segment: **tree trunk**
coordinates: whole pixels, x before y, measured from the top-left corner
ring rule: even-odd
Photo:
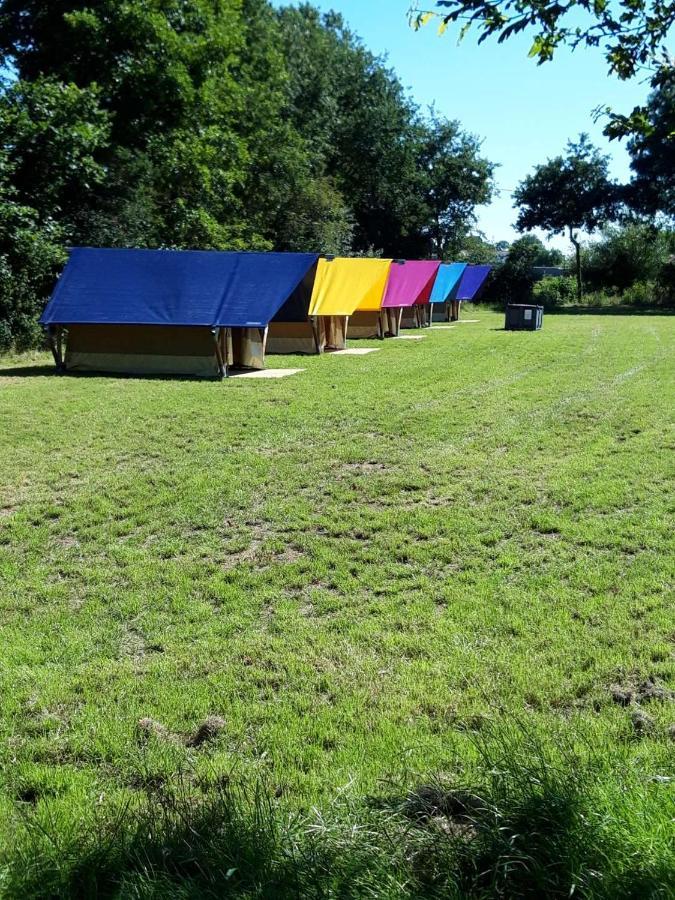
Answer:
[[[581,303],[583,298],[582,267],[581,266],[581,249],[580,244],[571,226],[569,228],[569,237],[575,248],[576,262],[577,297],[578,302]]]

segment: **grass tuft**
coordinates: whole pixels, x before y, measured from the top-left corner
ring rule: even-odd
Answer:
[[[0,862],[4,898],[219,897],[293,898],[308,897],[474,898],[507,897],[669,898],[675,889],[675,850],[669,830],[675,806],[669,784],[641,784],[629,776],[618,780],[607,760],[563,746],[546,747],[521,722],[508,729],[493,729],[475,738],[479,758],[468,787],[456,776],[438,776],[402,793],[359,801],[340,797],[326,813],[290,814],[267,783],[222,777],[198,788],[192,775],[178,772],[169,783],[141,795],[115,812],[100,810],[92,820],[64,831],[63,823],[24,813],[17,825],[15,846]],[[456,759],[457,773],[465,761]]]

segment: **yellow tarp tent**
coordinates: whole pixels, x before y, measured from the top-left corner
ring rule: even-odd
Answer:
[[[357,309],[379,310],[386,288],[392,261],[388,259],[354,258],[331,258],[319,260],[315,279],[305,317],[301,317],[298,310],[291,321],[286,315],[271,323],[267,352],[319,352],[345,348],[349,318]]]
[[[364,297],[354,311],[349,320],[348,331],[348,338],[371,338],[383,336],[383,327],[381,319],[382,304],[391,270],[390,263],[384,284],[380,283]]]
[[[388,259],[359,258],[355,259],[336,258],[331,260],[320,260],[309,310],[310,316],[321,317],[318,323],[326,328],[326,349],[340,349],[345,346],[349,317],[363,312],[369,314],[368,319],[378,315],[386,288],[392,261]],[[358,335],[358,324],[355,331]]]

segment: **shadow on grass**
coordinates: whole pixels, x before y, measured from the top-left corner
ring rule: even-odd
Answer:
[[[561,307],[544,310],[546,315],[583,315],[632,316],[671,316],[675,315],[675,309],[660,307],[645,308],[639,307],[613,306],[590,307],[584,306],[575,306],[573,307]]]
[[[479,744],[481,783],[473,789],[438,779],[411,790],[395,790],[391,796],[349,805],[344,801],[331,808],[331,818],[290,816],[263,784],[236,785],[223,778],[198,795],[192,779],[177,777],[173,792],[151,793],[114,815],[96,817],[91,823],[65,827],[62,819],[39,816],[39,809],[23,819],[13,852],[0,852],[0,891],[5,898],[33,897],[328,898],[560,898],[573,896],[600,898],[664,898],[674,896],[675,874],[666,831],[658,842],[659,823],[644,821],[650,809],[639,789],[626,797],[626,785],[616,778],[614,769],[569,756],[556,755],[527,740],[514,757],[514,743],[509,739]],[[651,799],[661,809],[662,795]]]
[[[567,316],[589,315],[598,316],[671,316],[675,315],[675,308],[657,307],[647,307],[609,306],[576,306],[544,308],[544,316],[558,315]],[[505,314],[505,305],[501,304],[485,302],[485,307],[496,313]],[[532,305],[537,305],[535,301],[531,301]],[[492,329],[496,331],[505,329]]]
[[[11,377],[36,377],[55,376],[59,374],[53,365],[26,365],[24,366],[0,367],[0,377],[8,376]]]
[[[53,365],[32,365],[5,367],[0,367],[0,377],[30,378],[43,377],[51,377],[69,379],[101,379],[99,378],[129,380],[214,383],[220,383],[223,379],[218,376],[213,377],[181,374],[140,374],[111,372],[77,371],[60,371]],[[241,370],[232,370],[234,374]]]

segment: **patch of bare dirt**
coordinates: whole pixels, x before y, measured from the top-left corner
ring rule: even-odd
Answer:
[[[152,737],[161,741],[177,744],[183,744],[187,747],[197,749],[215,740],[222,732],[226,726],[225,720],[218,716],[213,715],[207,717],[192,733],[184,734],[170,731],[167,727],[157,720],[150,717],[141,718],[137,723],[136,729],[139,743],[147,743]]]
[[[655,725],[655,721],[653,717],[640,708],[636,708],[631,714],[631,723],[635,734],[639,737],[646,735],[654,731]]]
[[[351,474],[364,475],[381,474],[390,471],[390,467],[384,463],[375,461],[361,461],[363,462],[343,463],[340,468],[342,473]]]
[[[140,742],[145,743],[152,737],[165,741],[174,742],[177,740],[177,735],[171,732],[160,722],[150,717],[142,717],[137,724],[137,735]]]
[[[250,522],[246,524],[250,530],[250,544],[242,550],[228,553],[224,562],[225,569],[229,570],[242,563],[258,562],[261,567],[268,562],[272,562],[288,564],[299,561],[304,555],[304,551],[296,545],[290,543],[279,550],[271,549],[264,552],[263,547],[267,541],[277,538],[278,534],[272,526],[264,522]]]
[[[214,741],[226,727],[226,723],[224,719],[218,716],[208,716],[198,727],[193,734],[187,737],[186,744],[188,747],[197,748],[204,744]]]
[[[157,643],[148,643],[144,635],[134,626],[125,624],[119,647],[120,657],[129,658],[136,663],[140,663],[149,655],[153,653],[162,653],[164,649],[163,646]]]
[[[281,551],[275,552],[274,557],[275,562],[279,562],[288,564],[296,562],[304,557],[304,552],[299,548],[297,546],[289,545]]]
[[[403,808],[404,814],[418,824],[437,829],[442,831],[450,836],[470,840],[477,835],[476,823],[487,813],[487,804],[478,796],[469,791],[461,789],[447,789],[439,785],[424,785],[407,796]]]
[[[634,683],[615,684],[610,687],[610,692],[614,702],[623,706],[634,704],[648,703],[654,700],[663,701],[671,701],[675,699],[675,692],[669,689],[655,679],[651,677],[642,681]]]
[[[61,536],[57,536],[54,540],[54,544],[63,549],[70,549],[74,548],[79,547],[79,543],[78,539],[71,535],[63,535]]]
[[[135,661],[140,661],[145,658],[147,651],[145,639],[137,629],[132,626],[125,626],[120,642],[120,656],[130,658]]]
[[[246,524],[249,528],[250,540],[248,547],[238,551],[228,553],[225,563],[225,569],[234,568],[237,564],[253,561],[258,555],[266,539],[272,536],[273,532],[269,525],[264,522],[250,522]]]

